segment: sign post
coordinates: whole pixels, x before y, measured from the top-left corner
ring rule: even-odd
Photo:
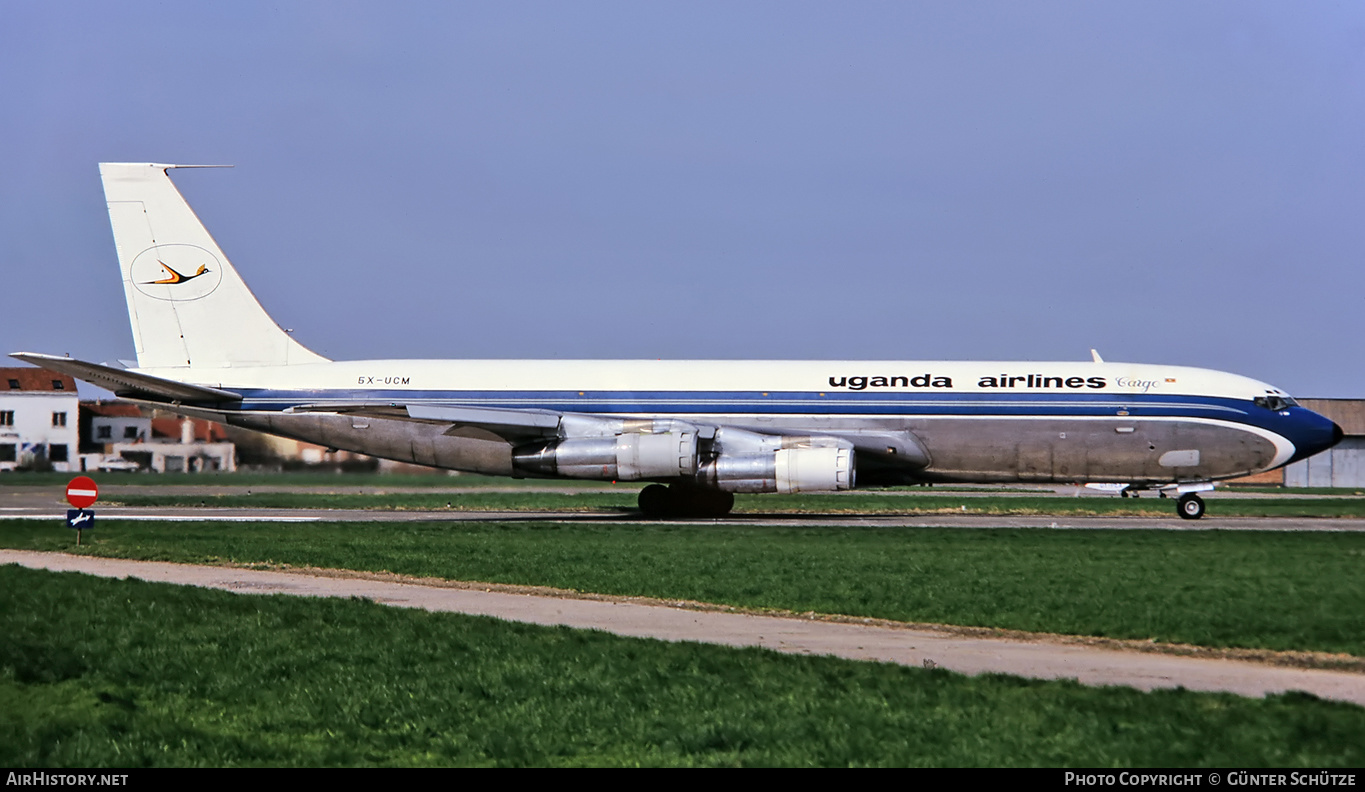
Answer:
[[[74,508],[68,510],[66,521],[67,527],[77,529],[77,545],[79,548],[83,530],[93,529],[95,515],[93,511],[88,508],[94,504],[98,497],[98,488],[96,484],[91,478],[84,476],[75,477],[66,487],[66,499]]]

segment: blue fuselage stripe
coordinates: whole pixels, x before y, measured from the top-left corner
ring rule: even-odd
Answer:
[[[411,404],[532,409],[574,413],[633,415],[857,415],[872,417],[1127,417],[1131,418],[1180,417],[1211,419],[1255,426],[1283,433],[1283,416],[1243,400],[1222,397],[1152,394],[1061,393],[799,392],[653,391],[442,391],[358,389],[316,391],[294,390],[236,389],[243,395],[242,410],[277,411],[298,405]]]

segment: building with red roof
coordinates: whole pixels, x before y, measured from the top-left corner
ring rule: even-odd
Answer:
[[[70,471],[78,469],[78,396],[75,381],[70,377],[31,367],[0,368],[0,472],[22,469]]]

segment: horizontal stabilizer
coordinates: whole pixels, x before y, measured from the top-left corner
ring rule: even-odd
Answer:
[[[110,391],[121,397],[163,401],[190,402],[218,402],[241,401],[242,395],[233,392],[204,386],[188,384],[59,356],[23,352],[10,354],[14,358],[56,372],[69,375]]]

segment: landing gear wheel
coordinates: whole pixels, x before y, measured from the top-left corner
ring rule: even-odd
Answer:
[[[638,506],[645,515],[651,517],[661,517],[672,511],[673,501],[672,493],[668,487],[658,484],[650,484],[639,493],[638,500]]]
[[[1182,519],[1194,520],[1201,518],[1204,514],[1206,509],[1204,501],[1198,495],[1191,493],[1187,493],[1179,498],[1177,504],[1177,512]]]
[[[725,516],[732,510],[734,503],[734,493],[693,486],[666,486],[659,484],[651,484],[643,489],[638,496],[639,509],[649,518],[716,518]]]
[[[710,518],[718,518],[729,514],[733,507],[735,498],[733,493],[710,489],[688,488],[678,488],[673,491],[679,504],[678,511],[683,516]]]

